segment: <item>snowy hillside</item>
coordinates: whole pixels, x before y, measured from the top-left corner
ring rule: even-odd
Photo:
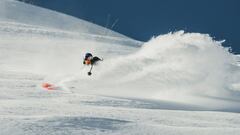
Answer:
[[[152,38],[149,42],[143,43],[129,38],[123,35],[77,18],[12,0],[0,0],[0,7],[0,124],[0,135],[48,135],[111,134],[124,134],[177,135],[181,134],[188,135],[238,135],[240,131],[240,99],[240,84],[239,79],[240,75],[239,56],[229,52],[227,48],[222,47],[221,42],[214,41],[208,34],[176,32]],[[91,52],[105,60],[94,67],[92,77],[88,76],[89,67],[83,66],[82,61],[85,52]],[[46,82],[54,85],[54,90],[46,90],[41,85]]]

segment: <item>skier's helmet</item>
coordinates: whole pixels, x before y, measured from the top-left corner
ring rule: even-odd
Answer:
[[[93,57],[94,56],[90,53],[86,53],[85,56],[84,60],[85,58],[85,60],[89,58],[89,57]]]

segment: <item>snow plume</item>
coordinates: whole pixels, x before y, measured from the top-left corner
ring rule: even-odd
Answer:
[[[240,77],[240,69],[235,55],[229,52],[229,49],[222,46],[222,42],[214,41],[208,34],[190,33],[184,33],[183,30],[175,33],[171,33],[152,38],[151,40],[143,45],[139,51],[130,55],[118,57],[107,60],[100,65],[100,67],[96,67],[96,76],[93,75],[94,83],[92,79],[88,80],[80,80],[88,84],[85,89],[94,89],[94,93],[107,94],[111,93],[116,96],[118,95],[134,97],[160,99],[178,101],[202,105],[210,102],[207,102],[207,97],[211,97],[211,99],[219,99],[234,100],[238,98],[237,94],[240,93],[238,82],[238,78]]]

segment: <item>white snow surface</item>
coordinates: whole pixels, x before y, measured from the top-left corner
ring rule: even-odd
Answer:
[[[178,32],[158,36],[145,43],[137,41],[97,25],[66,15],[13,0],[0,0],[0,122],[0,135],[72,135],[113,134],[122,135],[126,134],[137,135],[177,135],[181,134],[188,135],[240,135],[240,99],[240,85],[239,81],[240,73],[239,55],[232,54],[229,49],[222,46],[222,42],[216,41],[207,34]],[[87,74],[89,67],[83,66],[82,61],[85,52],[91,52],[95,55],[105,59],[93,68],[93,74],[90,78]],[[49,92],[40,86],[46,82],[54,84],[56,89]]]

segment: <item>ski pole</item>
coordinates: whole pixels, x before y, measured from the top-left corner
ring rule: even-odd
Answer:
[[[90,71],[88,73],[89,77],[92,73],[91,72],[93,68],[93,65],[91,65]]]

